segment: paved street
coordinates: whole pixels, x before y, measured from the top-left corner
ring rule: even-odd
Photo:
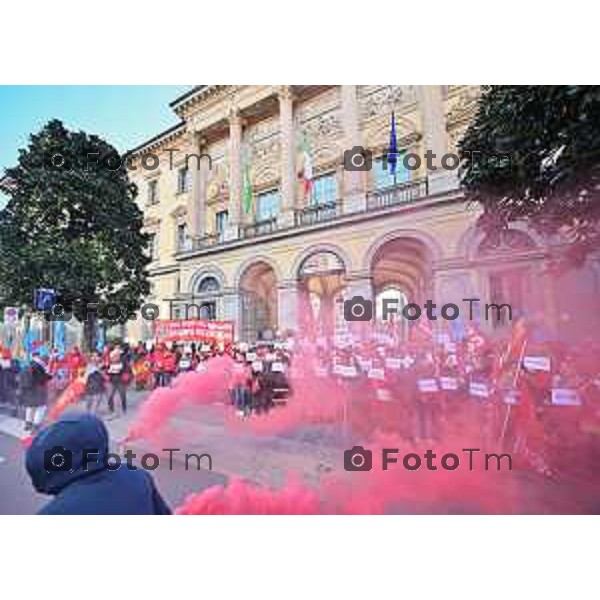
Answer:
[[[23,435],[22,423],[8,415],[5,410],[0,415],[0,514],[33,514],[49,499],[35,492],[32,486],[24,466],[24,446],[17,436]],[[173,460],[173,469],[169,471],[168,462],[164,464],[165,468],[159,467],[153,474],[161,493],[172,508],[179,505],[188,494],[201,491],[213,485],[224,485],[228,479],[227,475],[216,471],[185,469],[184,462]],[[124,432],[131,417],[106,421],[112,436],[115,440],[120,432]],[[134,392],[131,396],[132,408],[145,396]],[[139,446],[132,449],[139,451]],[[148,447],[141,450],[149,451]]]
[[[339,428],[323,426],[304,427],[278,435],[258,435],[250,430],[247,423],[228,422],[229,406],[189,406],[177,413],[162,430],[163,438],[154,440],[138,440],[128,445],[137,455],[136,465],[144,453],[154,452],[161,458],[161,465],[153,474],[161,493],[172,507],[179,506],[188,494],[201,491],[211,486],[224,484],[233,476],[276,488],[282,485],[292,472],[307,484],[317,486],[321,478],[332,471],[343,474],[342,459],[344,446]],[[511,481],[517,481],[519,488],[519,499],[511,511],[519,513],[549,512],[553,513],[596,512],[599,504],[600,492],[586,483],[569,477],[556,480],[548,480],[532,472],[516,469],[509,476]],[[0,414],[0,514],[31,514],[37,511],[46,499],[33,491],[23,464],[24,448],[18,437],[23,435],[22,422],[4,412]],[[130,424],[135,418],[145,394],[131,393],[128,415],[106,420],[114,450],[122,456],[126,448],[116,444],[125,437]],[[435,506],[414,498],[388,506],[388,512],[413,513],[444,511],[446,507]],[[193,460],[186,471],[184,453],[211,454],[213,471],[196,470]],[[174,458],[173,469],[169,470],[168,456],[162,448],[178,447],[182,451]],[[459,503],[446,508],[452,512],[470,512],[474,507]],[[495,485],[502,487],[502,480],[491,476],[489,482],[491,495]],[[84,410],[81,405],[74,410]]]
[[[24,466],[24,456],[23,445],[19,440],[12,436],[0,433],[0,514],[33,514],[41,507],[48,498],[34,491]],[[185,470],[183,463],[174,461],[172,472],[167,467],[157,469],[153,475],[161,493],[171,507],[177,506],[188,494],[200,491],[210,486],[226,483],[227,477],[214,471],[203,471]]]

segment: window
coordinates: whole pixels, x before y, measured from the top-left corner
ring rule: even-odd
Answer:
[[[404,166],[403,161],[405,153],[401,152],[397,154],[396,173],[395,179],[390,169],[390,166],[382,156],[374,161],[374,184],[376,190],[381,190],[392,186],[398,184],[406,182],[410,180],[410,171]]]
[[[523,305],[524,285],[525,275],[524,271],[514,270],[509,271],[503,271],[490,274],[489,282],[490,304],[495,304],[499,305],[508,304],[511,309],[494,310],[490,309],[488,313],[480,316],[492,322],[493,328],[500,328],[510,324],[511,311],[515,311],[515,315],[519,313]]]
[[[178,170],[177,189],[177,193],[182,193],[186,192],[190,189],[191,185],[191,173],[187,167],[183,167]]]
[[[177,245],[177,249],[180,250],[185,249],[187,244],[187,228],[185,223],[179,223],[177,226],[177,237],[176,241]]]
[[[280,199],[280,194],[278,190],[273,190],[257,195],[257,213],[256,220],[259,222],[266,221],[276,217],[279,211]]]
[[[149,236],[148,250],[148,254],[152,260],[156,260],[158,257],[158,233],[150,233]]]
[[[310,201],[311,205],[319,205],[337,202],[338,196],[337,181],[335,173],[325,175],[321,176],[314,179]]]
[[[157,204],[159,201],[159,195],[158,180],[154,179],[148,183],[148,204],[151,205]]]
[[[209,302],[203,303],[200,307],[199,314],[199,318],[203,320],[216,320],[216,302]]]
[[[216,213],[215,228],[218,240],[223,241],[228,220],[228,210],[223,210],[225,211],[220,211]]]
[[[217,293],[220,291],[220,286],[218,281],[215,277],[211,276],[205,276],[201,281],[198,287],[198,294]]]

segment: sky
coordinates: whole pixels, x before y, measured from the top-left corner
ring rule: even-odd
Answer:
[[[0,86],[0,174],[8,167],[15,166],[19,148],[27,147],[30,134],[42,128],[45,123],[54,118],[60,119],[68,129],[80,130],[99,135],[122,152],[134,147],[178,122],[178,118],[168,104],[179,95],[191,89],[190,85],[176,86]],[[6,200],[0,192],[0,208]]]

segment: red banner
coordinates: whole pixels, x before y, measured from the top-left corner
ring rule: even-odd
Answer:
[[[184,320],[154,320],[154,337],[159,341],[190,342],[216,342],[233,343],[234,328],[233,323],[229,321],[220,321],[193,319],[188,319]]]

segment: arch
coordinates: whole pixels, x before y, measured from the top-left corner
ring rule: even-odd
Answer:
[[[341,261],[347,274],[352,271],[352,262],[348,253],[339,246],[327,243],[322,243],[311,246],[302,251],[293,262],[289,278],[294,280],[298,279],[301,267],[307,258],[314,254],[322,252],[330,252],[336,255]]]
[[[379,241],[371,247],[369,254],[371,258],[368,268],[372,283],[373,291],[377,296],[385,287],[395,286],[402,290],[411,302],[420,301],[427,292],[431,290],[433,279],[433,255],[430,245],[414,236],[396,236],[385,236],[385,242]]]
[[[226,277],[224,271],[219,267],[215,265],[208,265],[201,268],[194,273],[190,280],[189,287],[189,293],[195,294],[202,280],[208,277],[213,277],[218,281],[221,294],[226,286]]]
[[[217,278],[211,275],[207,275],[200,279],[197,290],[199,294],[203,294],[207,293],[214,294],[221,292],[221,287]]]
[[[239,318],[242,339],[253,341],[260,339],[272,339],[278,330],[278,314],[279,294],[278,287],[279,281],[274,267],[271,261],[256,258],[241,271],[236,290],[240,297]]]
[[[233,284],[236,291],[240,289],[240,283],[245,273],[253,264],[262,262],[270,266],[274,271],[277,281],[281,281],[285,278],[282,275],[281,267],[275,260],[265,255],[255,255],[242,262],[238,267],[234,275]]]
[[[484,241],[485,233],[479,226],[473,225],[466,230],[460,238],[457,247],[458,254],[465,257],[469,260],[474,260],[478,258],[480,245]],[[541,247],[545,245],[543,238],[540,235],[528,228],[522,223],[512,223],[509,231],[517,231],[529,237],[532,241],[535,247]]]
[[[422,242],[429,252],[432,261],[439,261],[443,256],[443,250],[439,243],[429,234],[419,230],[406,229],[392,231],[376,239],[368,248],[364,256],[362,268],[366,271],[370,271],[373,260],[381,248],[387,243],[396,239],[414,239]]]

